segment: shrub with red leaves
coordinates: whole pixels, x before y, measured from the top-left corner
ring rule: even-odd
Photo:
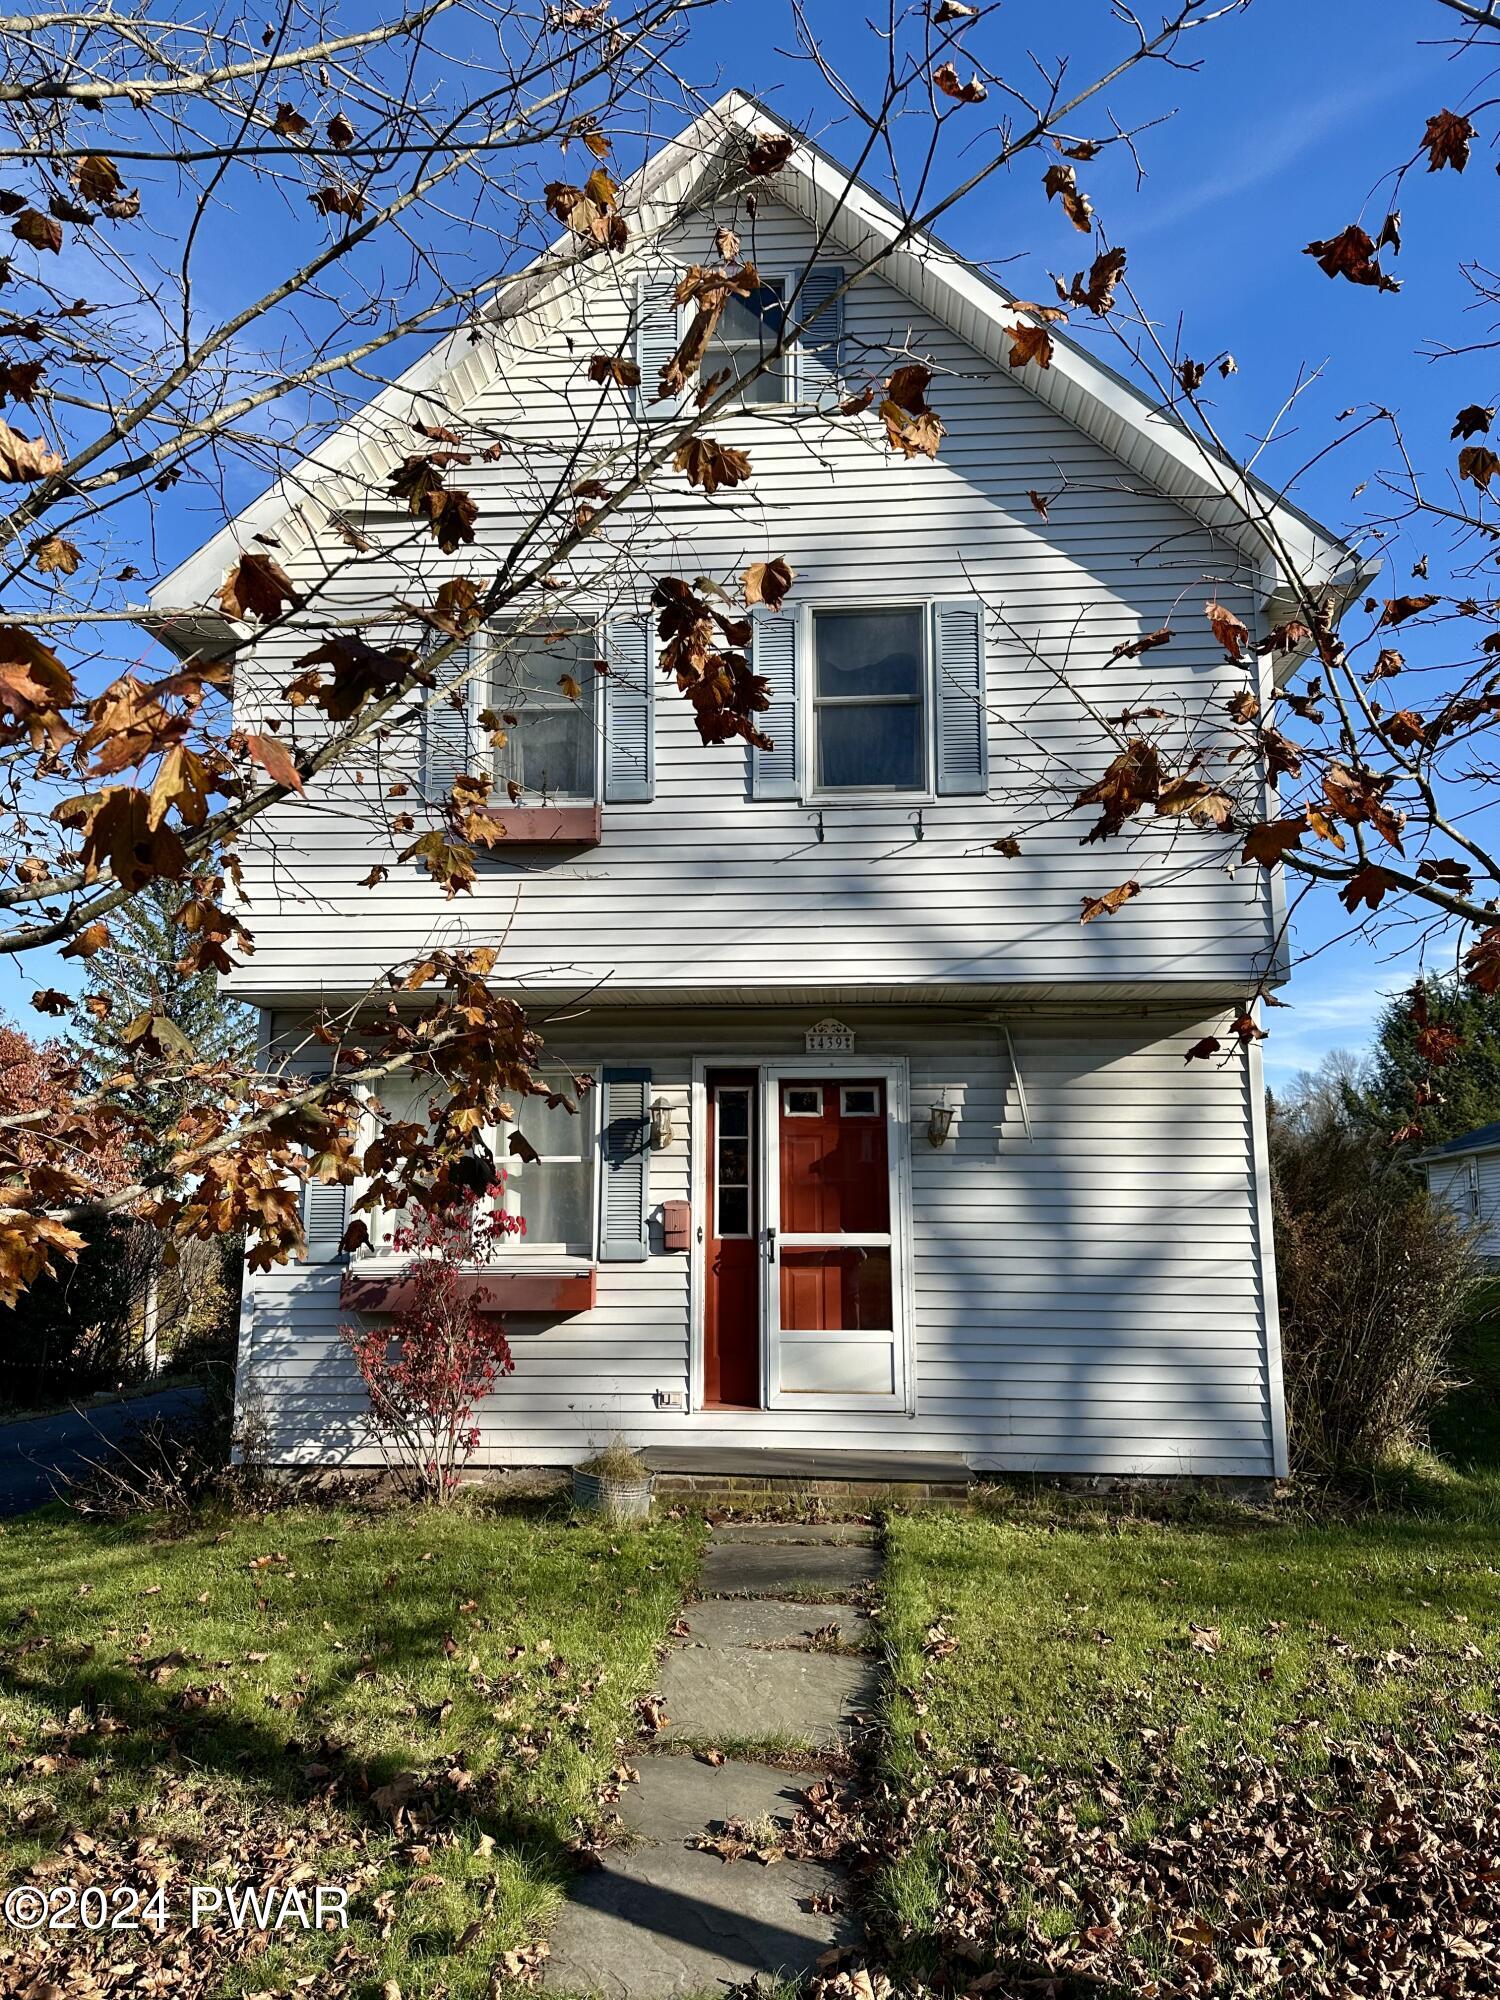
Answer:
[[[407,1259],[403,1275],[414,1290],[404,1310],[372,1327],[341,1326],[341,1337],[353,1358],[369,1397],[368,1424],[396,1484],[410,1498],[443,1503],[456,1491],[462,1467],[480,1443],[472,1413],[501,1377],[514,1371],[512,1356],[499,1318],[487,1310],[492,1294],[473,1283],[474,1268],[489,1263],[500,1240],[524,1227],[518,1218],[504,1214],[495,1200],[503,1184],[495,1183],[484,1197],[472,1197],[437,1211],[418,1211],[394,1233],[393,1244]]]

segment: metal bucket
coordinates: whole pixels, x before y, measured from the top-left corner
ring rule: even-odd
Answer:
[[[608,1521],[621,1524],[642,1522],[649,1519],[652,1505],[653,1480],[651,1476],[639,1481],[615,1480],[576,1469],[573,1473],[573,1493],[575,1505],[581,1510],[600,1514]]]

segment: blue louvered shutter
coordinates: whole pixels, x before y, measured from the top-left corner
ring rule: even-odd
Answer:
[[[653,420],[671,419],[679,415],[685,406],[682,397],[657,402],[660,372],[673,356],[679,344],[680,312],[675,299],[676,271],[668,270],[638,276],[636,294],[635,358],[642,378],[635,392],[637,415]]]
[[[421,716],[420,783],[421,795],[431,804],[445,801],[455,780],[471,769],[474,752],[472,721],[474,706],[472,680],[455,687],[455,683],[468,670],[473,642],[457,646],[437,672],[439,687],[453,687],[457,703],[445,694],[434,700],[430,695]]]
[[[306,1258],[310,1263],[331,1261],[340,1255],[340,1245],[347,1226],[347,1213],[350,1190],[341,1184],[309,1180],[303,1184],[301,1194],[301,1221],[306,1247]]]
[[[978,599],[940,601],[932,606],[934,695],[937,747],[937,788],[940,795],[983,794],[987,789],[987,718],[985,702],[985,660],[984,607]]]
[[[601,1261],[643,1261],[649,1254],[648,1212],[649,1194],[650,1126],[649,1102],[651,1074],[648,1068],[605,1068],[601,1076],[600,1207],[599,1254]]]
[[[845,272],[841,266],[816,264],[807,273],[792,310],[796,322],[808,324],[800,343],[800,376],[797,395],[800,403],[817,405],[831,400],[838,392],[842,366],[844,295],[832,296],[844,282]]]
[[[654,793],[654,734],[653,635],[648,618],[620,618],[606,625],[605,648],[610,674],[602,680],[604,728],[605,803],[648,802]]]
[[[799,652],[797,615],[790,611],[773,612],[757,607],[753,619],[752,670],[769,684],[770,708],[758,717],[759,726],[774,744],[770,751],[751,749],[751,796],[758,798],[795,798],[800,795],[799,730]]]

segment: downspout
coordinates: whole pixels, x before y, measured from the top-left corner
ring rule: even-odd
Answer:
[[[1034,1137],[1023,1075],[1020,1070],[1010,1027],[1006,1020],[994,1018],[1004,1040],[1011,1075],[1015,1082],[1024,1130],[1028,1141],[1033,1141]]]

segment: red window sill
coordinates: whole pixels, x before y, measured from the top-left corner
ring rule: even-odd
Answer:
[[[458,1281],[462,1294],[474,1299],[481,1313],[542,1313],[561,1317],[584,1311],[596,1304],[598,1271],[592,1266],[585,1271],[564,1272],[489,1270],[461,1274]],[[415,1293],[414,1281],[400,1273],[363,1276],[349,1271],[341,1281],[341,1305],[367,1313],[397,1313],[412,1303]]]
[[[599,844],[602,836],[602,807],[595,803],[581,805],[520,807],[503,810],[496,815],[504,829],[505,841],[510,842],[587,846]]]

